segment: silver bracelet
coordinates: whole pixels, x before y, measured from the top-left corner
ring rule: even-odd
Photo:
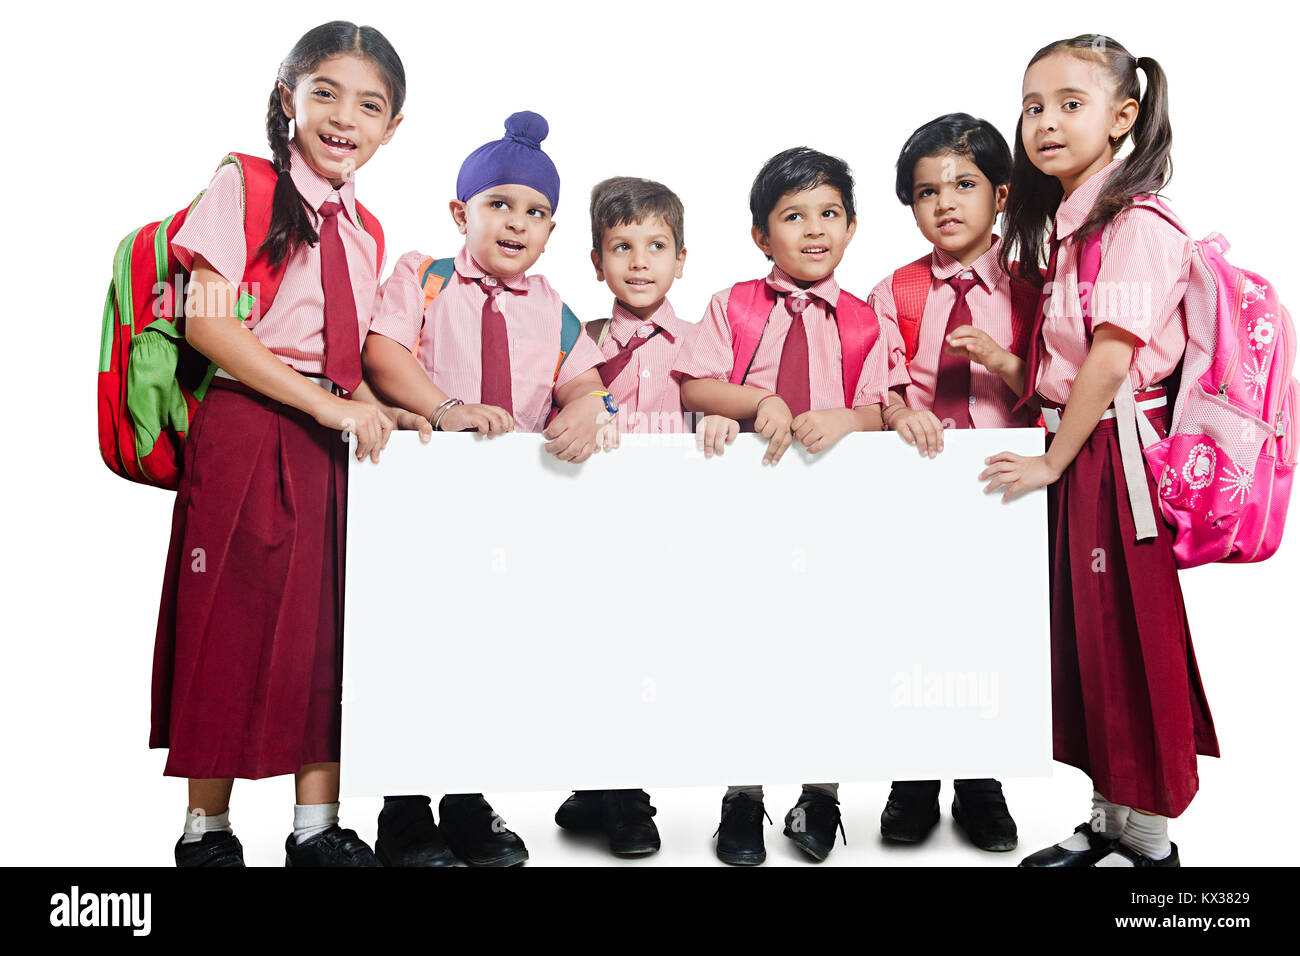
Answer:
[[[465,404],[461,399],[450,398],[440,405],[435,411],[436,418],[432,422],[434,430],[439,432],[441,419],[452,407]]]

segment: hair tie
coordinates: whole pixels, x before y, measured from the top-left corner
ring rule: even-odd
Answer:
[[[289,167],[287,164],[278,170],[277,177],[278,179],[282,179],[286,177],[291,177],[291,172]]]

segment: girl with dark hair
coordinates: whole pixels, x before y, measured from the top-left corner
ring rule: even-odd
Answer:
[[[155,647],[151,746],[170,748],[165,773],[189,778],[188,822],[174,852],[178,866],[243,866],[242,847],[229,827],[228,806],[234,778],[296,774],[295,828],[286,845],[287,865],[378,866],[370,847],[338,824],[342,579],[347,465],[342,430],[356,435],[358,459],[377,459],[394,425],[430,430],[416,415],[380,405],[361,378],[360,346],[368,328],[382,261],[382,230],[354,197],[354,174],[395,133],[405,92],[403,65],[385,38],[373,28],[332,21],[305,34],[282,63],[270,96],[266,126],[273,162],[247,157],[223,165],[174,238],[172,249],[192,274],[184,318],[187,341],[217,366],[212,383],[190,426],[173,522]],[[245,237],[245,216],[269,219],[265,240],[256,249]],[[242,280],[252,264],[275,279],[276,289],[245,288]],[[273,298],[263,315],[257,296]]]
[[[1162,382],[1176,374],[1188,339],[1182,302],[1191,271],[1192,242],[1163,217],[1132,203],[1135,195],[1155,193],[1169,180],[1171,139],[1165,75],[1154,59],[1136,58],[1108,36],[1084,36],[1054,42],[1036,53],[1025,72],[1002,261],[1009,268],[1014,249],[1032,282],[1045,240],[1050,239],[1045,280],[1026,361],[1024,401],[1039,401],[1050,434],[1046,455],[1025,458],[1005,451],[989,458],[981,479],[1005,497],[1048,487],[1054,749],[1056,758],[1088,773],[1094,786],[1091,816],[1070,837],[1023,860],[1021,866],[1179,866],[1178,849],[1168,838],[1167,818],[1182,814],[1198,789],[1197,754],[1218,756],[1217,740],[1192,647],[1168,526],[1157,519],[1154,539],[1137,540],[1113,401],[1130,389],[1162,438],[1168,426],[1168,402]],[[1078,283],[1082,242],[1101,229],[1104,238],[1102,262],[1085,312]],[[1157,494],[1151,474],[1141,467],[1139,496]],[[1131,153],[1118,155],[1130,139]]]

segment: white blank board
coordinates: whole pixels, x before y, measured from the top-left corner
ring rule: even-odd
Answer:
[[[1004,504],[977,479],[985,457],[1001,450],[1041,454],[1040,429],[948,431],[942,455],[925,460],[892,433],[852,434],[818,457],[793,447],[776,467],[760,465],[764,441],[745,433],[721,456],[706,460],[691,436],[624,435],[621,447],[576,466],[551,459],[538,435],[437,435],[425,446],[414,433],[394,433],[379,465],[352,463],[350,475],[342,750],[344,793],[351,795],[1047,775],[1051,759],[1049,635],[1045,491]]]

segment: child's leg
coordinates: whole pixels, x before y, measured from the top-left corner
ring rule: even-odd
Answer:
[[[304,765],[295,776],[296,803],[294,810],[294,840],[300,844],[338,824],[340,764],[336,762]]]
[[[1127,819],[1119,839],[1119,845],[1128,849],[1150,861],[1169,861],[1174,849],[1168,835],[1168,817],[1130,807]],[[1112,852],[1097,863],[1097,867],[1129,867],[1137,865],[1132,858],[1124,854]]]
[[[211,778],[207,779],[188,779],[188,811],[181,843],[190,844],[201,842],[205,832],[225,831],[230,833],[229,818],[229,802],[233,787],[233,778]]]

